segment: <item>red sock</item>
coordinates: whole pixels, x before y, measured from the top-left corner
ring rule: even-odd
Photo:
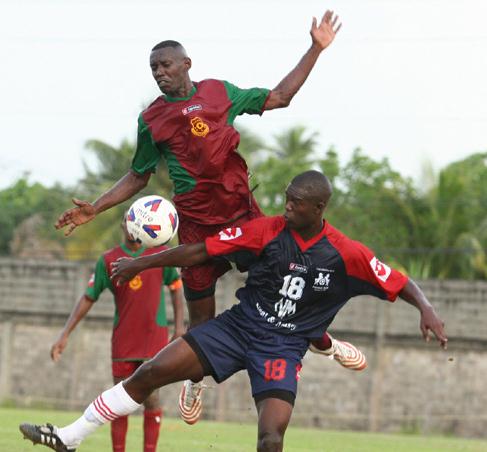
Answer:
[[[311,341],[315,347],[321,350],[325,350],[329,349],[332,345],[332,343],[330,337],[327,332],[325,332],[321,339]]]
[[[111,422],[111,432],[113,452],[125,452],[125,445],[126,437],[128,426],[128,416],[123,416],[117,418]]]
[[[161,422],[163,413],[161,409],[147,410],[147,408],[144,412],[144,452],[154,452],[156,451]]]

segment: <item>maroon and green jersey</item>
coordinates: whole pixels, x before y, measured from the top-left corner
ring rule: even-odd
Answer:
[[[224,224],[248,211],[251,198],[248,181],[248,170],[245,161],[237,152],[240,137],[233,125],[235,118],[242,114],[262,114],[265,102],[269,94],[269,90],[260,88],[241,89],[225,81],[210,79],[195,83],[190,95],[185,98],[173,98],[166,96],[160,96],[139,116],[137,149],[132,164],[132,170],[139,174],[143,174],[149,171],[154,172],[162,156],[167,163],[169,175],[173,182],[175,195],[173,199],[179,213],[200,224]]]
[[[147,269],[134,277],[131,281],[120,286],[113,285],[110,279],[111,273],[111,263],[122,257],[134,257],[153,254],[167,248],[163,246],[147,249],[141,248],[136,252],[132,252],[123,244],[107,251],[98,260],[94,274],[91,278],[85,293],[87,297],[95,301],[99,298],[102,291],[107,288],[113,293],[115,304],[115,314],[112,338],[112,360],[143,360],[151,358],[163,347],[167,344],[168,334],[163,285],[170,285],[179,279],[179,275],[176,269],[171,267]]]

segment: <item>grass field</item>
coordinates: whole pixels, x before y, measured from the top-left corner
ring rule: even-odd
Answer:
[[[380,452],[487,452],[487,441],[440,437],[408,435],[394,435],[347,432],[328,431],[290,427],[286,435],[285,450],[289,452]],[[243,452],[255,450],[256,426],[247,424],[206,422],[202,421],[191,427],[176,419],[163,419],[158,452],[194,452],[201,451],[224,452]],[[31,443],[22,439],[18,426],[21,422],[43,423],[47,421],[60,425],[73,421],[80,413],[43,410],[28,410],[8,408],[0,408],[0,452],[38,452],[49,449],[37,446],[34,450]],[[77,450],[81,452],[94,452],[111,451],[109,427],[104,425]],[[137,452],[142,450],[142,417],[133,415],[129,421],[129,430],[127,440],[127,452]]]

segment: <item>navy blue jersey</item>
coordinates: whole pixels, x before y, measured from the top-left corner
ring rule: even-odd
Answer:
[[[226,256],[230,259],[249,266],[248,275],[245,286],[237,291],[237,297],[240,301],[238,309],[248,318],[263,328],[284,334],[291,334],[312,339],[321,337],[336,314],[351,297],[366,294],[393,301],[407,282],[407,277],[379,261],[369,249],[359,242],[352,240],[326,222],[318,235],[305,242],[295,231],[287,227],[283,216],[257,218],[240,227],[227,228],[217,235],[206,239],[207,253],[212,256]]]

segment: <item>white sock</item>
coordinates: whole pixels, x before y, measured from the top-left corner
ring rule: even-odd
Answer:
[[[63,428],[59,428],[57,434],[66,446],[71,447],[78,447],[83,440],[100,426],[119,417],[130,414],[137,410],[141,405],[134,401],[125,390],[121,381],[120,383],[99,395],[87,408],[82,416],[75,422]]]

